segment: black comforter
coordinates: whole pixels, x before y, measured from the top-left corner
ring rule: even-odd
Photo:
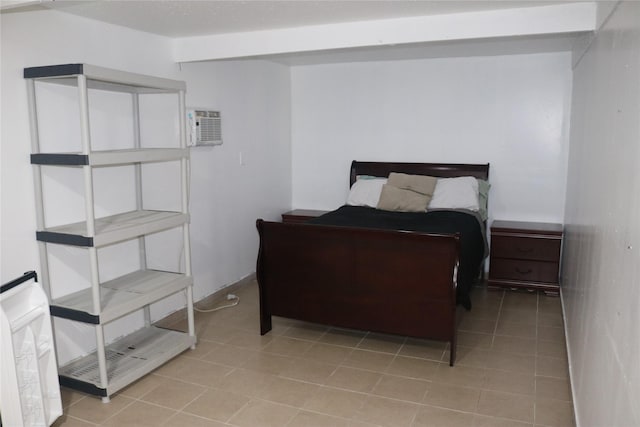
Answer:
[[[458,270],[457,303],[463,305],[466,309],[471,309],[470,291],[479,274],[482,262],[486,254],[486,244],[481,222],[472,214],[460,211],[441,210],[422,213],[393,212],[358,206],[343,206],[338,209],[311,220],[307,223],[315,224],[339,226],[384,229],[446,234],[460,232],[460,262]]]

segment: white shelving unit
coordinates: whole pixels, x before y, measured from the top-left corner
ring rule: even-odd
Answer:
[[[58,368],[60,384],[99,396],[107,403],[112,394],[189,348],[195,348],[195,337],[188,208],[188,171],[189,151],[186,144],[185,113],[185,82],[142,75],[83,64],[60,65],[25,68],[24,73],[28,89],[32,146],[31,162],[34,168],[37,218],[36,238],[39,242],[41,265],[41,280],[50,302],[51,315],[95,326],[96,351]],[[36,97],[36,81],[48,84],[76,86],[80,117],[80,132],[81,152],[41,152]],[[109,91],[130,94],[133,116],[133,146],[118,150],[93,150],[89,125],[89,90]],[[50,227],[45,222],[42,168],[47,166],[81,168],[84,184],[84,221]],[[151,96],[155,94],[175,94],[178,106],[179,141],[174,148],[143,148],[140,139],[140,95]],[[136,209],[96,219],[94,208],[93,168],[132,165],[135,169]],[[52,300],[52,290],[56,284],[49,274],[48,246],[53,244],[87,248],[89,261],[90,287]],[[181,211],[144,210],[142,191],[142,164],[180,161]],[[145,235],[182,227],[182,252],[184,272],[161,271],[147,268]],[[140,269],[109,281],[100,281],[98,266],[98,248],[137,238],[140,250]],[[185,333],[162,329],[151,325],[149,305],[181,292],[185,294],[189,330]],[[145,327],[106,345],[104,335],[104,324],[139,310],[144,311]]]

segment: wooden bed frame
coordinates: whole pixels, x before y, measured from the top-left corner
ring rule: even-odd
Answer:
[[[455,362],[457,319],[456,291],[454,274],[459,254],[459,235],[397,231],[304,224],[269,222],[258,219],[257,226],[260,238],[260,245],[257,264],[257,279],[259,284],[261,335],[271,331],[271,315],[340,327],[445,341],[450,343],[450,366]],[[470,176],[488,180],[489,165],[361,162],[354,161],[351,166],[350,183],[354,183],[358,174],[386,177],[391,171],[441,177]]]

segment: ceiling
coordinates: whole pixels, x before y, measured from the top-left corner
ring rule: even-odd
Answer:
[[[368,21],[381,23],[396,19],[422,19],[433,17],[448,22],[455,22],[444,18],[479,12],[498,12],[506,9],[516,14],[526,13],[523,8],[535,8],[539,6],[559,6],[574,3],[585,4],[593,0],[552,1],[540,0],[276,0],[127,0],[12,0],[0,0],[3,13],[17,13],[37,10],[50,9],[170,38],[175,41],[195,39],[189,43],[196,47],[217,45],[240,46],[249,38],[257,46],[261,45],[264,31],[287,31],[291,29],[304,29],[333,24],[350,24]],[[569,31],[555,34],[534,34],[523,36],[453,40],[446,39],[395,45],[391,43],[364,45],[336,49],[328,45],[321,48],[261,53],[257,52],[234,56],[236,59],[260,57],[290,65],[304,65],[341,62],[410,59],[459,56],[479,56],[526,53],[569,51],[583,33]],[[339,34],[344,39],[361,37],[357,24],[349,34]],[[331,38],[333,29],[325,29],[321,36],[324,40]],[[209,37],[205,42],[197,41],[198,37]],[[459,31],[465,31],[464,26],[456,26]],[[222,42],[215,37],[229,37]],[[504,18],[497,23],[505,26]]]
[[[119,0],[99,1],[47,0],[33,1],[23,0],[19,2],[2,2],[40,8],[48,8],[142,31],[174,38],[217,34],[255,31],[372,20],[495,10],[572,3],[577,1],[485,0],[466,1],[452,0],[437,1],[415,0],[349,0],[289,0],[252,1],[234,0],[207,0],[123,1]],[[15,7],[7,11],[20,9]]]

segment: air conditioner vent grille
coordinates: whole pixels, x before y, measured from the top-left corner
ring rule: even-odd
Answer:
[[[222,144],[221,120],[221,116],[219,111],[200,110],[193,110],[188,112],[188,119],[190,131],[190,139],[191,145],[201,146],[204,145],[218,145]]]

